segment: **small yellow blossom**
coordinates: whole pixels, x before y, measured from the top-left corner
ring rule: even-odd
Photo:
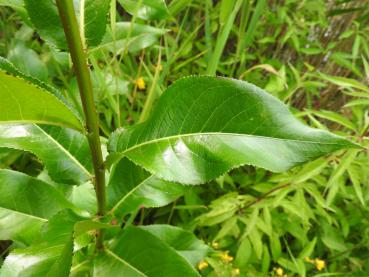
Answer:
[[[222,260],[226,262],[230,262],[233,261],[234,258],[232,256],[228,255],[228,252],[223,252],[220,256]]]
[[[287,274],[284,274],[283,277],[288,277]]]
[[[143,90],[147,87],[146,86],[144,79],[141,77],[139,77],[136,81],[135,83],[139,90]]]
[[[240,274],[240,269],[238,268],[234,268],[232,271],[233,274],[231,275],[235,276]]]
[[[316,269],[320,271],[326,267],[326,265],[325,261],[318,258],[312,259],[308,258],[310,257],[305,257],[305,261],[307,262],[315,265]]]
[[[316,269],[320,271],[324,269],[326,266],[325,261],[317,258],[316,260],[315,258],[315,263]]]
[[[201,270],[202,270],[208,267],[210,265],[205,261],[201,261],[198,265],[198,269]]]
[[[214,243],[213,241],[212,246],[214,249],[218,249],[219,247],[219,243],[215,242]]]
[[[284,271],[283,270],[281,267],[277,267],[279,268],[275,268],[275,272],[277,276],[283,276]]]

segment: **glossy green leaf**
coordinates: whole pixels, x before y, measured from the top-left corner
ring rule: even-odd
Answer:
[[[33,124],[27,124],[23,125],[0,125],[0,147],[18,149],[31,152],[37,156],[44,164],[51,178],[56,182],[74,184],[80,184],[92,178],[91,170],[92,172],[91,154],[90,154],[87,140],[83,135],[73,130],[59,127],[49,127],[42,128]]]
[[[8,255],[0,272],[1,277],[30,276],[44,276],[67,277],[69,274],[72,262],[73,250],[73,230],[75,223],[82,219],[69,210],[63,210],[50,219],[42,231],[40,242],[27,248],[21,249],[17,249]]]
[[[169,15],[169,11],[166,5],[164,0],[143,0],[139,1],[135,0],[119,0],[119,3],[123,6],[126,11],[132,15],[135,15],[140,18],[147,20],[166,19]],[[140,3],[141,1],[141,5],[139,5]]]
[[[43,218],[38,217],[13,210],[0,207],[0,240],[4,240],[9,239],[27,245],[31,243],[37,236],[42,226],[47,220]]]
[[[141,277],[145,276],[150,277],[159,277],[163,276],[170,277],[184,276],[188,277],[195,276],[200,276],[195,269],[193,269],[189,263],[171,247],[149,232],[137,227],[130,226],[123,230],[120,236],[113,241],[112,245],[96,258],[94,264],[94,276],[118,276]]]
[[[137,23],[133,24],[130,22],[118,22],[115,26],[115,31],[114,35],[112,31],[109,27],[100,45],[93,49],[91,49],[91,52],[98,50],[103,49],[107,50],[116,54],[125,50],[132,52],[136,52],[140,50],[148,47],[156,43],[159,37],[165,34],[167,30],[154,27]]]
[[[198,184],[206,182],[236,167],[246,164],[262,167],[269,170],[279,172],[342,148],[355,146],[351,142],[325,131],[314,129],[306,126],[294,118],[286,106],[278,100],[255,86],[249,83],[232,79],[211,77],[187,77],[171,85],[159,100],[150,118],[145,122],[131,128],[117,130],[110,139],[109,148],[113,153],[110,160],[118,159],[124,155],[160,178],[187,184]]]
[[[2,169],[1,168],[0,173],[0,240],[11,239],[26,244],[37,238],[40,228],[46,221],[49,218],[55,214],[60,210],[64,208],[69,208],[74,207],[64,197],[60,192],[50,185],[39,180],[18,172]]]
[[[136,165],[127,159],[123,158],[116,166],[113,170],[107,189],[108,201],[108,206],[114,214],[126,214],[134,211],[141,207],[158,207],[166,205],[170,203],[179,197],[184,194],[184,186],[179,184],[162,180],[152,175],[140,167]]]
[[[106,30],[107,18],[107,14],[109,10],[110,5],[110,1],[104,0],[84,0],[84,27],[86,42],[88,46],[94,46],[98,45],[101,41],[104,35]],[[80,20],[81,23],[81,12],[79,12]]]
[[[26,80],[23,76],[17,77],[9,74],[9,73],[20,76],[14,67],[4,59],[0,59],[0,95],[1,99],[0,106],[0,123],[35,123],[62,126],[82,131],[84,130],[80,120],[76,116],[72,110],[54,95],[45,89],[47,86],[43,84],[39,81],[35,83],[30,83],[31,78]]]
[[[53,45],[54,45],[61,49],[67,49],[67,44],[55,2],[50,0],[46,1],[24,0],[26,9],[33,24],[42,38]],[[76,14],[79,24],[83,24],[83,28],[79,28],[84,31],[84,35],[89,46],[94,46],[99,44],[105,32],[109,7],[110,2],[105,0],[87,0],[83,1],[84,5],[81,5],[81,0],[74,1],[75,5]]]
[[[149,232],[171,247],[176,250],[176,252],[185,258],[191,265],[195,267],[199,262],[203,260],[205,256],[209,253],[210,249],[205,243],[196,238],[194,234],[190,232],[174,226],[166,225],[150,225],[148,226],[140,226],[139,228]]]
[[[2,70],[14,76],[14,77],[18,77],[29,83],[31,83],[37,87],[41,88],[54,95],[55,96],[71,109],[78,118],[78,114],[74,109],[74,108],[66,99],[61,92],[56,89],[52,86],[45,83],[34,77],[23,72],[6,59],[2,57],[0,57],[0,70]],[[81,118],[80,119],[82,122]]]

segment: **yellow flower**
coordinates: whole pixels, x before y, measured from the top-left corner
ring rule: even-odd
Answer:
[[[279,268],[275,268],[275,272],[277,276],[283,276],[284,271],[283,270],[280,266]]]
[[[232,273],[233,276],[241,274],[240,273],[240,269],[238,268],[234,268],[232,271],[233,275]]]
[[[223,252],[220,256],[222,260],[226,262],[230,262],[233,261],[233,257],[229,255],[228,256],[228,252]]]
[[[144,79],[141,77],[139,77],[135,82],[135,83],[138,88],[138,89],[143,90],[147,87],[146,86]]]
[[[308,258],[310,257],[305,257],[305,261],[307,262],[315,265],[316,269],[320,271],[326,267],[326,265],[325,261],[318,258],[312,259]]]
[[[212,246],[214,249],[218,249],[219,247],[219,243],[215,242],[214,243],[213,241]]]
[[[205,261],[201,261],[198,265],[198,269],[201,270],[202,270],[208,267],[210,265]]]
[[[326,267],[326,265],[325,261],[317,258],[315,260],[315,265],[317,270],[321,271],[322,270]]]

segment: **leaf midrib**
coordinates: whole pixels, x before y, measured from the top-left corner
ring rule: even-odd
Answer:
[[[296,139],[280,138],[264,136],[255,135],[247,134],[225,133],[223,132],[206,132],[204,133],[190,133],[164,137],[151,140],[140,143],[128,148],[127,148],[123,151],[116,151],[114,152],[119,152],[120,154],[124,154],[132,151],[143,146],[156,143],[167,140],[175,139],[179,139],[187,137],[196,136],[209,136],[213,135],[220,136],[234,136],[253,137],[261,139],[266,139],[282,141],[295,142],[307,143],[314,144],[337,145],[346,145],[343,143],[333,143],[314,141],[300,140]]]
[[[59,147],[61,151],[65,153],[77,166],[81,168],[83,172],[87,175],[88,178],[92,178],[92,176],[90,172],[80,163],[76,157],[75,157],[56,140],[50,135],[37,125],[33,125],[37,128],[43,133],[53,142]]]
[[[105,249],[105,251],[106,253],[120,262],[124,264],[138,273],[144,277],[150,277],[140,271],[136,268],[120,257],[113,252],[108,249]]]
[[[10,209],[3,207],[0,206],[0,210],[1,209],[8,211],[12,213],[20,214],[20,215],[32,218],[40,221],[47,222],[48,220],[44,218],[29,214],[22,212],[16,210]]]
[[[125,200],[131,195],[146,182],[154,176],[155,175],[150,175],[150,176],[141,181],[139,184],[132,189],[120,199],[117,203],[110,211],[110,213],[114,213],[117,208],[124,203]]]

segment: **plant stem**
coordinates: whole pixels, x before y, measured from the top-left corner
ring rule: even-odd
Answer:
[[[98,117],[94,103],[93,92],[90,74],[88,67],[86,54],[83,48],[82,42],[72,0],[56,0],[57,5],[67,41],[69,48],[78,84],[86,122],[87,136],[92,156],[95,176],[94,184],[97,200],[98,216],[102,217],[105,213],[105,184],[104,165],[99,134],[99,126]],[[96,243],[98,249],[103,249],[103,237],[101,232],[98,232]]]

